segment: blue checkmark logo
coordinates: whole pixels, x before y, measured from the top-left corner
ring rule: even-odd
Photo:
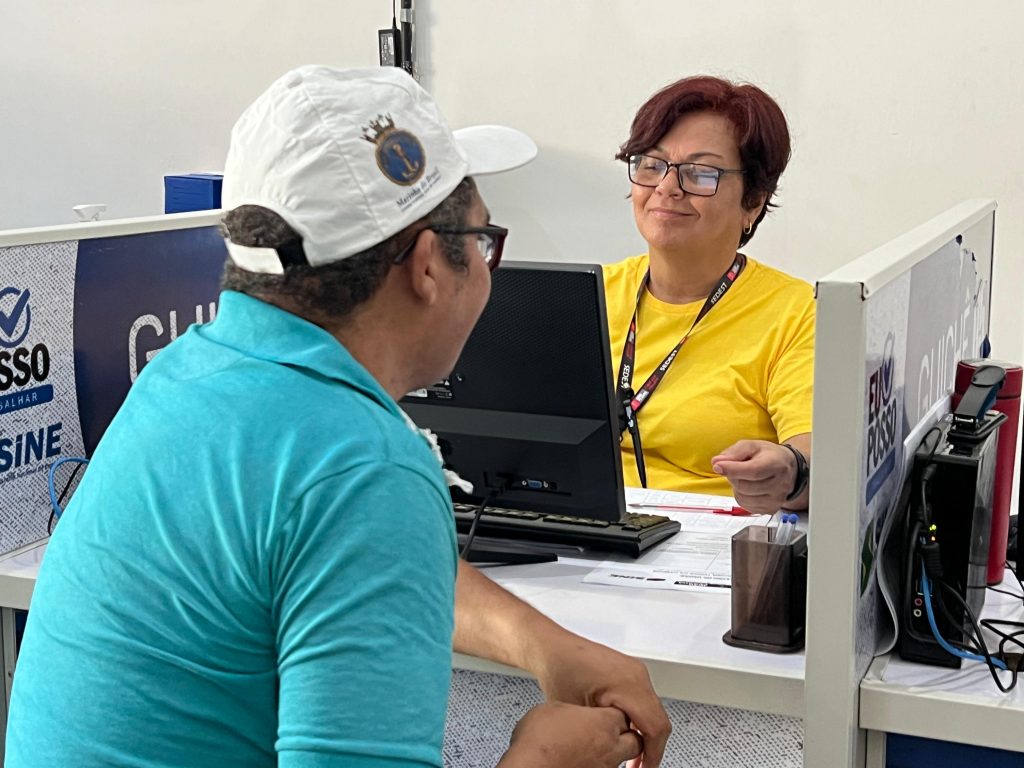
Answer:
[[[21,290],[11,287],[0,290],[0,347],[13,348],[19,346],[27,336],[31,323],[31,311],[28,304],[30,295],[29,289]],[[7,297],[14,297],[13,305],[12,309],[7,309],[12,303]],[[15,337],[20,325],[22,330],[19,336]]]

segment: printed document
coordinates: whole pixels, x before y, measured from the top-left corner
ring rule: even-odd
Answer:
[[[680,522],[682,530],[673,537],[635,559],[616,555],[601,563],[582,579],[585,583],[619,585],[632,587],[728,593],[731,583],[731,539],[734,534],[750,525],[767,525],[772,515],[738,515],[730,513],[736,505],[735,498],[655,490],[626,488],[627,507],[630,512],[659,514]]]

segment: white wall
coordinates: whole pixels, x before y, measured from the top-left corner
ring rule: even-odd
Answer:
[[[240,111],[274,78],[293,66],[314,61],[348,66],[376,64],[376,27],[390,25],[390,3],[257,0],[35,0],[25,3],[3,2],[0,12],[0,229],[73,221],[71,206],[83,202],[106,202],[109,208],[106,219],[163,212],[163,174],[222,168],[230,128]]]
[[[1019,139],[1024,119],[1024,50],[1019,41],[1024,11],[1018,0],[993,0],[969,5],[953,0],[905,3],[877,0],[838,4],[797,0],[686,3],[678,1],[522,0],[500,4],[473,0],[417,0],[423,82],[436,93],[453,126],[485,121],[505,121],[531,132],[542,148],[538,161],[526,169],[482,184],[496,220],[512,225],[509,258],[611,261],[643,249],[632,227],[624,168],[611,159],[626,134],[634,109],[655,89],[685,74],[707,72],[754,81],[776,96],[790,119],[794,157],[782,181],[781,209],[763,223],[749,253],[811,280],[965,198],[989,195],[999,201],[994,332],[995,354],[1015,361],[1024,358],[1018,298],[1024,287],[1024,143]],[[160,212],[163,173],[220,169],[233,117],[276,75],[298,63],[376,64],[376,29],[391,22],[387,0],[217,0],[92,0],[3,3],[0,23],[0,229],[70,221],[72,204],[99,201],[109,204],[108,218]]]

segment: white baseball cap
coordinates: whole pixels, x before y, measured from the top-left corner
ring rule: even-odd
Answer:
[[[246,109],[233,128],[222,187],[222,205],[225,210],[248,204],[263,206],[277,213],[301,236],[306,262],[315,267],[363,252],[428,214],[456,188],[465,176],[507,171],[529,162],[538,154],[536,144],[524,133],[504,126],[486,125],[451,131],[432,97],[409,75],[397,67],[346,69],[312,65],[297,68],[278,79]],[[227,240],[231,258],[239,267],[256,272],[283,273],[282,259],[274,249],[242,246]]]

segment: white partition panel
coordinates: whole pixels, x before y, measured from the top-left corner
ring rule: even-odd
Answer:
[[[47,536],[52,502],[63,485],[55,480],[54,497],[49,492],[50,470],[59,460],[89,457],[139,372],[156,353],[192,323],[213,319],[226,250],[217,228],[219,211],[203,212],[0,232],[0,552],[11,551]],[[62,480],[72,489],[70,467]]]
[[[881,615],[874,569],[877,538],[904,475],[903,439],[952,389],[957,360],[987,354],[990,307],[995,202],[986,200],[967,201],[818,281],[817,316],[806,677],[805,766],[815,768],[865,764],[865,739],[858,727],[858,686],[880,644],[890,639],[892,628]]]

